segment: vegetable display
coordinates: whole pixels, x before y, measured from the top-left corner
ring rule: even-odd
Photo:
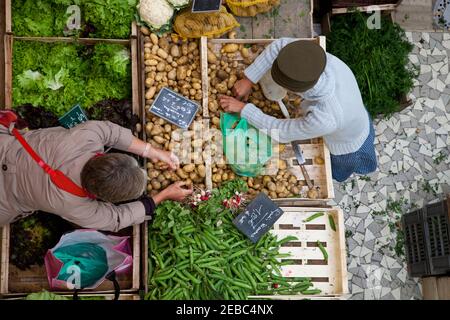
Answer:
[[[149,291],[145,299],[247,299],[253,295],[292,294],[317,294],[320,290],[311,291],[312,284],[310,278],[295,278],[283,277],[280,270],[281,265],[290,265],[289,254],[280,254],[279,249],[284,243],[297,239],[293,237],[278,239],[269,233],[254,245],[233,225],[232,221],[238,209],[227,206],[223,203],[248,188],[242,180],[236,180],[224,184],[221,188],[212,190],[210,195],[194,207],[186,207],[179,203],[165,202],[158,206],[154,221],[149,227],[149,276],[148,281]]]
[[[83,46],[65,43],[47,43],[23,41],[15,41],[13,56],[13,101],[14,107],[29,104],[42,107],[60,117],[78,103],[86,109],[105,99],[122,99],[129,98],[131,92],[130,59],[126,47],[113,44],[98,44],[94,46]]]
[[[203,150],[207,147],[207,140],[203,139],[203,125],[199,121],[192,123],[190,132],[184,132],[173,125],[149,112],[150,107],[159,92],[163,87],[167,87],[200,104],[202,99],[202,91],[200,67],[200,52],[197,40],[182,42],[176,35],[159,37],[142,26],[141,31],[145,34],[144,54],[146,79],[145,83],[146,89],[145,97],[146,101],[146,117],[147,121],[145,129],[147,136],[147,141],[155,147],[172,151],[177,154],[184,164],[176,172],[168,171],[165,163],[147,163],[148,174],[151,181],[148,185],[147,191],[152,194],[176,181],[183,180],[191,184],[195,184],[200,188],[205,189],[206,170]],[[202,110],[198,110],[196,120],[201,120]],[[189,158],[193,161],[182,161]]]
[[[210,85],[208,107],[211,119],[210,128],[220,130],[220,112],[219,95],[226,95],[233,96],[232,89],[236,82],[244,77],[244,71],[264,49],[263,45],[254,44],[250,45],[230,43],[222,45],[208,42],[208,74]],[[286,160],[275,157],[266,164],[266,174],[258,177],[239,177],[247,182],[250,195],[254,196],[263,191],[273,199],[293,197],[299,197],[302,193],[303,197],[318,198],[318,192],[313,193],[305,190],[306,182],[298,179],[289,169]],[[267,100],[264,96],[261,88],[257,83],[253,88],[248,100],[267,114],[280,118],[284,118],[278,103]],[[217,187],[223,182],[234,179],[235,175],[228,165],[212,162],[212,175],[213,187]],[[301,101],[299,96],[293,98],[289,95],[284,99],[292,115],[298,111]],[[212,145],[221,145],[222,135],[212,135]],[[275,154],[280,155],[285,151],[286,145],[281,144],[274,147]],[[213,159],[220,150],[212,149],[210,154]],[[324,164],[322,157],[314,160],[314,164]],[[235,36],[230,32],[230,39]]]
[[[341,59],[349,66],[355,75],[366,107],[372,116],[383,115],[389,116],[400,109],[400,99],[411,90],[416,72],[408,66],[409,62],[408,56],[413,47],[406,39],[404,32],[398,24],[394,23],[386,16],[382,15],[380,24],[381,28],[370,29],[367,27],[368,15],[358,12],[352,14],[336,15],[332,20],[331,32],[327,38],[327,45],[329,52]]]
[[[152,30],[168,29],[172,18],[174,14],[174,9],[167,0],[140,0],[138,7],[138,12],[141,20],[145,22]]]
[[[46,212],[39,212],[11,224],[11,230],[10,259],[11,263],[20,269],[25,270],[34,265],[43,265],[46,252],[57,244],[61,236],[67,232],[73,230],[73,225],[59,217]]]
[[[16,36],[35,36],[46,37],[72,35],[84,37],[107,38],[128,38],[130,35],[131,26],[136,10],[137,0],[97,0],[93,1],[83,0],[14,0],[12,3],[12,13],[13,31]],[[80,8],[81,20],[81,29],[77,30],[68,30],[67,23],[72,14],[68,7],[76,4]]]

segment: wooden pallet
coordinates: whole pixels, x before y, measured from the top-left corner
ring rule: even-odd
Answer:
[[[316,187],[319,187],[319,196],[317,200],[326,200],[334,198],[334,189],[332,180],[330,152],[323,142],[323,139],[312,139],[303,142],[301,146],[303,151],[306,162],[305,166],[311,179]],[[206,52],[208,44],[212,44],[214,52],[218,53],[223,45],[231,43],[242,44],[258,44],[267,45],[273,42],[273,39],[208,39],[206,43],[202,43],[205,47],[202,49]],[[304,178],[293,151],[291,145],[287,145],[285,151],[279,157],[287,161],[289,169],[299,180],[304,180]],[[311,200],[301,197],[295,198],[285,198],[275,199],[276,202],[283,203],[296,201]],[[306,39],[319,43],[326,51],[326,41],[325,37]],[[324,161],[324,165],[318,165],[314,163],[314,158],[319,155]],[[243,60],[238,52],[236,60]],[[203,64],[207,66],[208,63],[205,57]],[[302,191],[307,192],[307,187],[305,186]],[[204,98],[208,99],[208,95]],[[206,101],[207,106],[209,101]]]
[[[294,236],[298,238],[298,241],[292,241],[285,244],[280,248],[280,253],[290,253],[291,257],[285,259],[297,261],[297,264],[283,266],[281,271],[283,276],[287,278],[292,277],[306,277],[311,278],[314,288],[320,289],[323,293],[313,296],[291,295],[255,296],[251,298],[292,299],[315,298],[323,298],[338,297],[348,293],[348,280],[347,271],[344,217],[341,209],[337,208],[314,208],[280,207],[285,212],[275,224],[271,232],[280,240],[288,236]],[[317,212],[324,212],[324,215],[310,222],[304,222],[304,220]],[[324,257],[317,244],[319,240],[325,248],[328,254],[328,261],[324,260]],[[333,217],[336,225],[336,232],[331,229],[328,218],[329,215]]]
[[[12,109],[13,105],[12,90],[12,78],[13,44],[15,40],[24,41],[36,41],[50,43],[61,42],[85,44],[105,43],[126,45],[130,48],[132,61],[132,112],[143,118],[141,103],[139,97],[141,93],[138,67],[140,64],[138,60],[137,25],[133,22],[132,29],[132,34],[129,40],[115,39],[86,39],[63,38],[46,37],[42,38],[30,37],[15,37],[11,34],[5,35],[5,81],[6,79],[5,94],[6,99],[5,109]],[[22,271],[9,263],[10,237],[10,225],[1,228],[1,238],[0,283],[0,296],[5,297],[21,296],[44,289],[48,289],[48,282],[44,266],[33,266],[28,270]],[[123,292],[128,293],[133,293],[138,292],[140,285],[141,256],[141,230],[140,226],[135,226],[130,228],[128,234],[131,239],[133,254],[133,264],[132,273],[126,276],[122,276],[119,280]],[[94,291],[97,294],[109,294],[113,293],[113,286],[107,281]],[[11,31],[10,24],[8,28],[8,21],[6,29]]]

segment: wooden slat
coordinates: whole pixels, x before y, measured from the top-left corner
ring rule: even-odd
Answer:
[[[312,6],[313,0],[305,0],[301,1],[297,0],[283,0],[279,8],[279,14],[275,20],[275,29],[274,38],[288,37],[297,38],[311,38],[312,36],[313,25],[312,20]]]
[[[355,9],[362,12],[373,11],[391,11],[396,9],[397,5],[395,4],[380,4],[382,5],[370,6],[359,6]],[[354,10],[355,8],[333,8],[332,10],[332,14],[343,14],[347,13],[351,10]]]
[[[4,71],[5,65],[5,53],[4,48],[5,42],[4,37],[6,33],[5,26],[5,24],[1,22],[6,20],[5,19],[5,3],[2,4],[4,5],[0,5],[0,109],[4,109],[5,99],[5,69]]]
[[[11,0],[6,0],[4,1],[5,15],[5,32],[8,33],[12,33],[12,28],[11,9]]]
[[[33,41],[49,43],[57,42],[76,43],[87,45],[93,45],[99,43],[115,44],[126,45],[130,45],[130,39],[111,39],[89,38],[82,38],[60,37],[13,37],[17,40],[28,41]]]
[[[209,96],[208,94],[209,90],[208,71],[207,50],[208,50],[207,45],[207,37],[201,37],[200,42],[200,56],[202,84],[202,107],[203,117],[208,119],[209,115],[208,102]]]
[[[132,83],[132,113],[141,116],[140,100],[140,96],[139,95],[140,91],[139,84],[140,84],[139,77],[139,64],[138,57],[137,30],[137,26],[134,21],[132,25],[132,30],[130,42],[130,47],[132,63],[131,69]]]
[[[12,96],[12,75],[13,69],[12,63],[13,41],[13,35],[5,35],[4,40],[5,63],[4,71],[5,75],[5,109],[11,109],[13,105]]]
[[[9,264],[9,256],[10,240],[9,242],[10,236],[10,229],[9,225],[5,225],[7,226],[2,227],[0,231],[1,231],[0,238],[1,236],[1,245],[0,270],[0,294],[4,294],[8,293],[8,286]]]

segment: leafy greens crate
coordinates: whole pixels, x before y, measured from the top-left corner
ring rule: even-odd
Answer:
[[[208,86],[202,88],[206,91],[205,98],[209,100],[203,103],[209,108],[208,112],[210,121],[210,127],[220,131],[219,120],[219,113],[220,109],[218,101],[218,95],[222,93],[231,94],[231,89],[229,85],[227,91],[219,92],[216,79],[218,74],[217,70],[221,68],[219,63],[224,57],[230,68],[238,68],[240,73],[243,71],[242,67],[252,62],[265,46],[273,42],[273,39],[209,39],[206,41],[202,42],[203,46],[202,50],[209,53],[203,57],[203,65],[207,66],[206,74]],[[334,191],[331,172],[331,162],[329,150],[325,145],[322,138],[317,138],[303,141],[302,140],[301,145],[306,162],[305,167],[315,187],[318,187],[318,195],[316,200],[326,200],[334,198]],[[293,151],[291,145],[288,144],[283,146],[284,150],[279,152],[280,159],[285,161],[290,172],[299,180],[304,180],[304,178]],[[291,93],[288,93],[289,98],[287,100],[291,115],[298,116],[299,105],[296,105],[293,110],[291,104],[296,103],[300,100]],[[300,200],[312,200],[299,194],[299,197],[285,198],[287,197],[276,198],[272,197],[277,203],[291,203]],[[227,57],[222,51],[225,46],[234,45],[240,46],[238,50]],[[315,38],[309,38],[303,40],[315,41],[326,49],[325,37],[319,37]],[[212,163],[212,180],[211,185],[216,184],[214,163]],[[284,118],[279,108],[272,115],[280,118]],[[257,96],[254,99],[262,103],[268,100],[263,97]],[[308,187],[304,184],[300,189],[305,196]],[[221,139],[221,134],[217,130],[218,135],[212,135],[214,139]],[[211,55],[215,55],[217,62],[212,64]],[[230,168],[225,169],[228,176],[232,176]],[[319,163],[314,160],[318,158],[323,160]],[[246,57],[241,53],[245,50]],[[258,87],[253,87],[259,91]],[[277,103],[272,101],[272,105]],[[252,101],[252,95],[249,100]]]
[[[131,95],[132,105],[132,113],[137,115],[142,119],[143,117],[140,96],[141,91],[138,67],[139,63],[138,58],[137,25],[133,22],[131,38],[127,40],[96,39],[54,38],[18,37],[8,34],[5,37],[5,78],[6,82],[5,91],[5,109],[12,109],[13,104],[12,91],[12,71],[13,43],[16,38],[22,41],[36,41],[50,43],[57,43],[61,42],[68,43],[87,44],[85,45],[100,43],[117,44],[121,44],[130,48],[131,58],[131,75],[132,91]],[[19,297],[48,288],[48,281],[44,266],[33,266],[24,272],[10,263],[10,224],[0,229],[1,234],[0,249],[1,256],[0,265],[0,296],[5,298],[10,297]],[[141,226],[135,226],[126,229],[122,235],[129,236],[132,249],[133,262],[132,273],[117,278],[124,294],[134,294],[138,292],[140,287],[141,253]],[[89,292],[90,294],[103,295],[110,295],[114,293],[114,289],[111,283],[108,280],[95,290]],[[63,294],[68,292],[60,292]]]

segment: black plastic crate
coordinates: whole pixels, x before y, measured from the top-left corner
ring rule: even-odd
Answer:
[[[425,233],[423,221],[424,221],[424,209],[420,209],[413,212],[406,214],[402,218],[402,224],[405,237],[405,251],[409,275],[413,277],[420,277],[424,275],[428,275],[430,273],[429,264],[427,257],[427,250],[425,242]]]
[[[427,242],[427,249],[429,258],[430,272],[433,275],[445,274],[450,271],[450,265],[449,220],[448,208],[446,200],[438,203],[427,205],[425,224],[425,231]]]
[[[413,277],[419,277],[446,274],[450,272],[450,228],[448,206],[447,201],[443,201],[432,204],[428,204],[424,208],[405,214],[402,218],[402,224],[405,236],[405,251],[409,274]]]

